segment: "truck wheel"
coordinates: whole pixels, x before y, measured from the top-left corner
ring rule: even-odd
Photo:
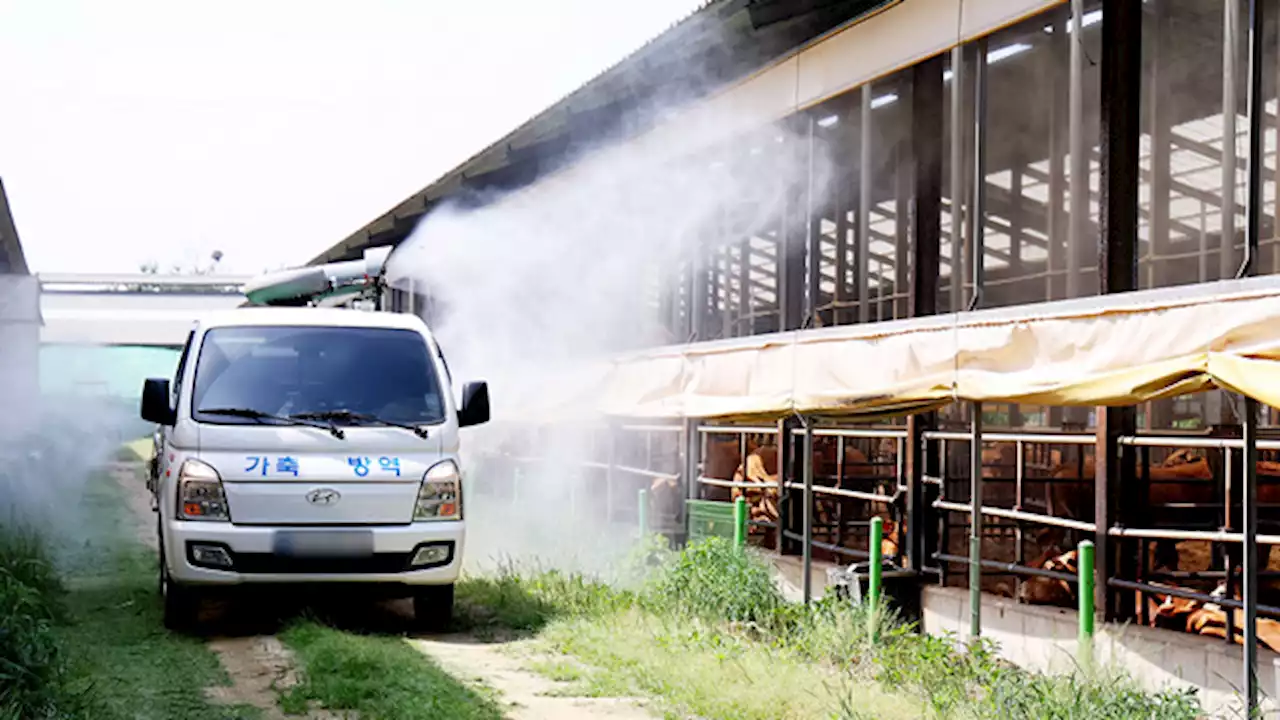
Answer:
[[[191,629],[195,624],[199,607],[199,598],[195,592],[174,582],[167,571],[163,542],[160,547],[159,588],[163,603],[163,623],[167,629],[177,632],[185,632]]]
[[[454,584],[446,585],[424,586],[417,588],[414,592],[413,600],[416,628],[430,632],[442,632],[449,627],[452,618],[454,598]]]

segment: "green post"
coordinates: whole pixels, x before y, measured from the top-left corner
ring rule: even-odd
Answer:
[[[734,500],[734,546],[737,548],[742,548],[746,546],[748,515],[747,506],[745,497],[740,495]]]
[[[882,553],[883,519],[879,517],[872,517],[870,527],[869,568],[869,577],[867,599],[869,605],[868,624],[868,630],[871,641],[875,642],[877,638],[878,614],[881,598],[882,572]]]
[[[647,535],[649,530],[648,517],[648,490],[643,488],[638,491],[638,508],[639,534],[642,539]]]
[[[1091,669],[1093,658],[1093,641],[1095,614],[1094,596],[1095,588],[1095,550],[1093,541],[1084,540],[1079,543],[1078,550],[1079,628],[1078,645],[1078,653],[1081,666],[1087,670]]]

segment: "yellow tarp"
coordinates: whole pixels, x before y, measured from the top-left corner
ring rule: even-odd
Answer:
[[[1218,387],[1250,395],[1263,403],[1280,406],[1280,277],[1251,279],[877,324],[792,332],[653,350],[618,358],[596,387],[599,410],[610,415],[644,418],[713,418],[778,416],[794,413],[871,417],[919,412],[955,401],[996,401],[1065,406],[1126,405]]]

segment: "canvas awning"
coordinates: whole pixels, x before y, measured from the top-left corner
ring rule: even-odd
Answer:
[[[649,350],[616,359],[597,388],[597,409],[608,415],[642,418],[763,418],[795,413],[868,419],[919,412],[957,401],[1012,402],[1065,406],[1128,405],[1217,387],[1246,394],[1264,403],[1280,407],[1280,277],[1271,276],[873,324],[791,332]]]

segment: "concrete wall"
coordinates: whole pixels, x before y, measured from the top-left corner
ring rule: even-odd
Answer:
[[[10,435],[21,426],[31,422],[30,414],[38,411],[39,385],[39,357],[40,335],[39,284],[33,276],[0,274],[0,405],[6,412],[0,414],[0,434]]]
[[[1095,638],[1097,662],[1122,668],[1151,690],[1173,685],[1198,687],[1204,708],[1216,716],[1237,716],[1239,705],[1236,689],[1243,686],[1242,647],[1214,638],[1140,626],[1098,625]],[[1047,672],[1065,672],[1074,669],[1078,627],[1076,612],[1057,608],[1021,605],[1005,598],[983,595],[982,609],[982,635],[998,643],[1001,656],[1024,668]],[[967,589],[926,587],[923,599],[923,626],[931,634],[954,633],[962,639],[969,637],[969,603]],[[1258,654],[1259,687],[1266,700],[1267,717],[1280,710],[1280,655],[1260,647]]]

